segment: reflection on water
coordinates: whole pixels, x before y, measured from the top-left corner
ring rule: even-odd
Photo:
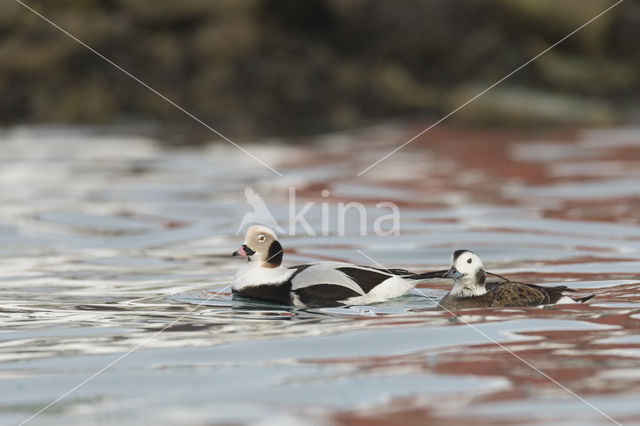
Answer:
[[[149,139],[54,129],[14,129],[0,134],[0,321],[0,422],[15,425],[137,345],[143,346],[33,420],[32,424],[150,423],[173,424],[361,424],[369,422],[491,424],[518,421],[607,425],[610,421],[495,344],[500,343],[622,423],[639,422],[640,364],[640,243],[638,175],[640,159],[640,129],[610,129],[528,140],[521,135],[437,129],[357,178],[353,175],[386,153],[414,129],[376,128],[349,134],[324,136],[309,145],[247,144],[251,152],[284,172],[282,179],[233,148],[219,143],[202,148],[166,149]],[[329,223],[329,235],[306,236],[302,232],[282,238],[289,264],[322,258],[369,264],[355,249],[386,265],[421,270],[444,268],[454,247],[478,250],[491,270],[519,279],[553,284],[568,283],[582,294],[597,293],[591,303],[540,308],[467,311],[459,318],[433,309],[449,284],[433,285],[379,305],[300,310],[231,298],[228,284],[240,261],[229,256],[241,238],[235,234],[240,218],[248,211],[242,189],[251,184],[265,199],[277,221],[287,224],[289,186],[296,185],[298,201],[316,203],[306,218],[315,230],[323,229],[321,203],[334,215],[338,201],[358,200],[374,211],[377,201],[394,201],[401,207],[401,236],[359,236],[358,216],[347,217],[349,236],[336,237],[336,222]],[[330,190],[330,198],[321,197],[322,188]]]

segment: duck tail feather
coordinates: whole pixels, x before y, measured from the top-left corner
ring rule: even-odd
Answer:
[[[595,295],[596,294],[592,294],[581,298],[574,298],[573,300],[576,302],[580,303],[584,303],[589,300],[593,298]]]
[[[438,278],[442,278],[443,276],[447,271],[446,270],[442,270],[440,271],[436,271],[420,273],[417,273],[410,276],[408,278],[412,280],[426,280]]]

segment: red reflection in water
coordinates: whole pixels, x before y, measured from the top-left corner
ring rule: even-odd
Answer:
[[[335,414],[332,419],[340,425],[470,424],[561,423],[569,420],[570,412],[545,413],[546,399],[573,400],[573,396],[517,357],[523,359],[584,399],[602,401],[603,397],[621,398],[640,393],[640,283],[627,283],[583,288],[577,294],[595,293],[596,297],[587,304],[530,309],[465,311],[463,315],[477,323],[515,319],[570,319],[614,327],[597,330],[552,330],[520,333],[527,339],[504,343],[502,348],[491,342],[477,345],[464,345],[443,351],[407,354],[402,356],[325,360],[317,362],[357,366],[359,373],[385,375],[397,368],[418,375],[433,374],[507,379],[508,388],[453,397],[449,394],[394,398],[371,410],[352,410]],[[541,218],[636,226],[640,221],[640,190],[624,189],[625,181],[636,178],[640,184],[640,129],[635,140],[621,139],[615,131],[596,134],[580,131],[540,135],[498,131],[459,130],[440,126],[383,162],[352,182],[416,191],[416,199],[396,201],[403,209],[427,209],[451,205],[442,194],[459,197],[458,209],[473,203],[497,206],[514,206],[532,210]],[[542,283],[567,283],[570,287],[572,281],[595,281],[638,280],[640,271],[624,269],[625,263],[639,260],[620,253],[617,246],[584,243],[571,248],[594,253],[565,259],[548,258],[536,261],[535,266],[610,264],[592,272],[533,272],[521,262],[503,266],[527,271],[508,274],[514,280]],[[537,400],[534,410],[530,406],[520,415],[473,415],[473,408]],[[485,232],[528,232],[540,235],[582,236],[580,231],[554,228],[525,231],[508,227],[478,225],[475,229]],[[421,158],[430,158],[421,168],[409,163],[411,172],[396,182],[388,180],[387,169],[401,166],[412,153]],[[605,423],[611,421],[579,401],[574,408],[575,418]],[[366,141],[342,152],[315,157],[317,161],[340,162],[355,157]],[[639,234],[629,235],[621,228],[619,232],[608,236],[603,232],[593,239],[600,241],[639,241]],[[640,420],[640,415],[613,412],[612,416],[622,423]],[[400,138],[396,143],[379,142],[381,156],[404,141]],[[308,188],[307,196],[312,197],[324,186],[317,184]],[[385,201],[369,194],[361,199],[370,202]],[[456,219],[444,218],[433,222],[456,223]],[[357,163],[364,168],[374,159]],[[411,135],[417,128],[406,131],[407,140]],[[448,290],[444,284],[437,289]]]

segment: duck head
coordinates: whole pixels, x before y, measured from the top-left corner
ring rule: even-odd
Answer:
[[[456,250],[452,256],[452,266],[442,277],[454,279],[455,284],[450,293],[454,296],[464,297],[484,295],[486,292],[485,284],[486,280],[486,272],[482,261],[478,255],[468,250]]]
[[[256,225],[249,228],[246,233],[242,246],[231,255],[236,256],[243,256],[247,257],[249,262],[253,261],[257,261],[261,266],[274,268],[281,265],[283,256],[283,248],[279,242],[274,232],[265,226]]]

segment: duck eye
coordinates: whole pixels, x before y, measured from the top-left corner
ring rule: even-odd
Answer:
[[[470,257],[467,261],[467,263],[470,263],[468,264],[472,263],[472,259]]]
[[[263,235],[259,235],[258,237],[258,241],[260,242],[264,242],[265,240],[265,236]]]

